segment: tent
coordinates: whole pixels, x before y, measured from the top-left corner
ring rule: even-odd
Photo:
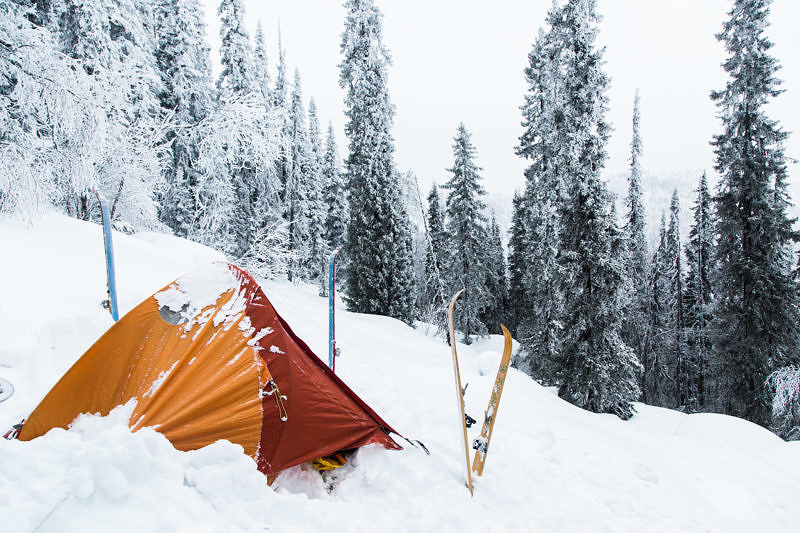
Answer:
[[[149,426],[164,434],[178,450],[193,450],[224,438],[240,445],[255,461],[259,470],[269,475],[304,462],[376,442],[388,449],[401,449],[388,435],[395,431],[321,361],[278,314],[254,279],[245,271],[231,264],[217,263],[191,275],[183,277],[152,295],[116,323],[72,366],[25,421],[18,434],[19,440],[30,440],[55,427],[67,428],[80,413],[107,414],[115,407],[134,400],[136,404],[129,424],[134,431]]]

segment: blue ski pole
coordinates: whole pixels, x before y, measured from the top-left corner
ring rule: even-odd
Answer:
[[[114,255],[111,228],[110,215],[106,204],[101,198],[96,189],[94,192],[101,209],[103,228],[107,276],[107,284],[109,300],[109,310],[115,323],[119,319],[117,299],[115,274]]]
[[[335,263],[336,257],[342,247],[338,247],[330,256],[328,266],[329,288],[329,366],[335,373],[335,356],[336,352],[335,333]]]

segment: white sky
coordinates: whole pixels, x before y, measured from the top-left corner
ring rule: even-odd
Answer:
[[[523,74],[531,47],[552,0],[375,0],[384,14],[384,42],[393,57],[388,86],[396,111],[393,133],[396,141],[396,163],[400,170],[414,170],[424,191],[432,181],[445,182],[452,162],[452,139],[461,120],[472,134],[487,190],[509,192],[522,185],[525,162],[513,153],[521,132],[519,107],[526,89]],[[609,119],[614,128],[608,147],[607,174],[626,171],[628,164],[633,96],[638,86],[641,97],[641,130],[644,144],[643,167],[650,172],[712,169],[714,155],[708,141],[721,130],[708,93],[724,86],[726,77],[720,65],[726,56],[716,37],[731,2],[724,0],[598,0],[601,15],[600,43],[606,46],[606,72],[611,76]],[[300,68],[305,99],[315,97],[323,129],[331,119],[337,132],[341,156],[346,152],[343,107],[344,92],[338,86],[339,47],[345,12],[339,0],[244,0],[252,37],[258,19],[263,23],[273,77],[277,58],[277,28],[280,23],[291,78],[295,67]],[[785,93],[775,100],[770,113],[788,132],[796,132],[787,143],[786,155],[800,160],[800,34],[797,30],[800,8],[798,0],[774,0],[768,35],[775,44],[772,53],[781,61]],[[208,35],[215,50],[218,41],[217,0],[203,0],[207,6]],[[800,164],[788,163],[792,198],[800,203]]]

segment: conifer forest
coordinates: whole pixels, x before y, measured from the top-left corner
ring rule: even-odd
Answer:
[[[201,0],[0,0],[0,216],[26,220],[53,209],[78,219],[100,222],[99,198],[108,202],[114,227],[122,232],[155,231],[170,233],[214,248],[258,277],[311,284],[327,295],[329,257],[339,248],[339,290],[351,311],[388,316],[439,335],[447,342],[446,308],[453,294],[463,288],[455,324],[458,340],[467,343],[507,326],[520,345],[511,363],[579,408],[630,419],[638,402],[684,411],[725,413],[754,422],[789,440],[800,440],[800,226],[790,213],[788,133],[769,105],[782,92],[780,63],[772,54],[770,0],[730,0],[725,22],[713,30],[726,58],[719,68],[725,81],[708,96],[715,107],[720,127],[710,139],[715,165],[697,174],[691,191],[675,189],[664,213],[645,212],[647,139],[642,134],[644,93],[630,94],[631,123],[613,125],[613,131],[629,140],[627,190],[623,197],[610,191],[605,170],[612,127],[608,117],[610,77],[599,38],[598,0],[557,0],[532,30],[523,76],[526,90],[518,96],[520,135],[507,154],[524,162],[505,225],[489,201],[473,125],[452,123],[448,166],[421,187],[413,171],[399,171],[393,129],[397,111],[392,101],[391,52],[384,38],[384,17],[376,0],[344,0],[345,19],[329,21],[341,30],[337,87],[344,94],[344,115],[331,117],[316,102],[299,66],[290,66],[281,36],[270,21],[249,34],[244,0],[215,1],[220,35],[208,36]],[[210,39],[219,39],[219,72],[212,70]],[[653,240],[646,221],[661,218]]]

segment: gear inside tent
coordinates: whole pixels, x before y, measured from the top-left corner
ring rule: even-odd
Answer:
[[[133,430],[150,426],[165,435],[176,448],[184,451],[200,448],[223,438],[241,445],[263,473],[271,475],[289,467],[373,443],[389,449],[401,449],[388,434],[395,431],[320,360],[277,313],[256,281],[245,271],[231,264],[217,263],[175,281],[140,304],[109,329],[58,382],[26,420],[17,437],[21,440],[31,440],[56,427],[66,428],[82,413],[108,414],[115,407],[135,400],[135,408],[129,423]]]

